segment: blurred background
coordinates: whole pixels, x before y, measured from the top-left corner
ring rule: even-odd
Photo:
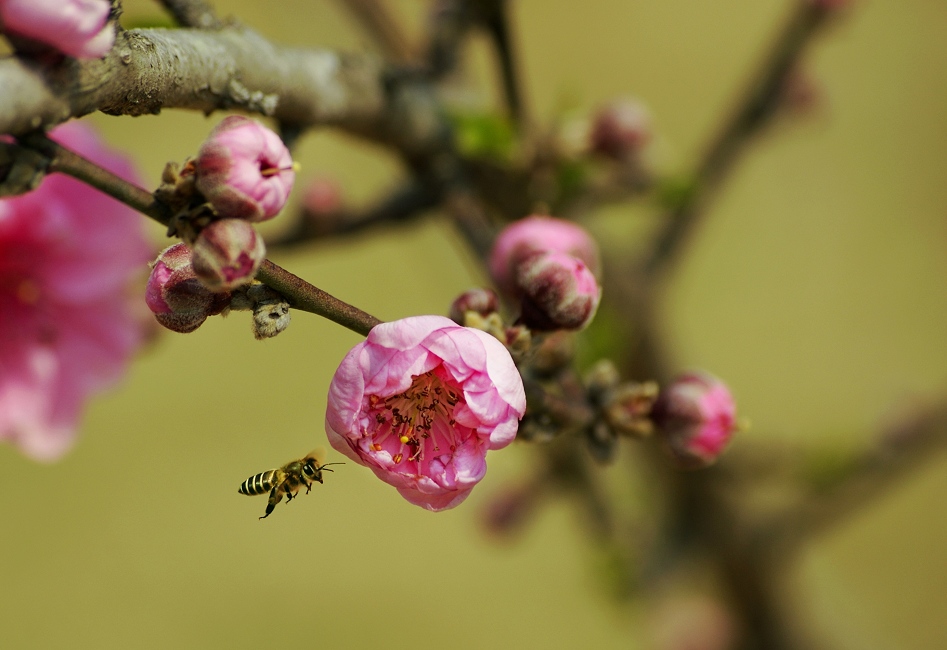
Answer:
[[[428,648],[538,647],[661,648],[668,626],[689,618],[646,596],[630,604],[613,602],[604,586],[604,567],[569,502],[554,503],[514,540],[492,540],[480,524],[483,507],[531,464],[528,445],[491,455],[489,475],[460,508],[435,515],[409,505],[363,467],[342,465],[310,494],[259,522],[266,500],[236,494],[242,480],[324,445],[325,396],[333,370],[359,336],[307,313],[294,313],[291,329],[274,340],[253,341],[246,314],[236,313],[184,336],[163,331],[116,391],[90,404],[76,449],[57,465],[40,466],[0,446],[0,482],[6,533],[0,542],[0,648],[249,648],[262,646]],[[947,37],[947,2],[864,0],[820,38],[806,61],[820,88],[820,106],[803,120],[781,123],[750,151],[688,247],[663,304],[665,325],[679,366],[706,368],[728,382],[752,428],[734,441],[767,438],[791,445],[857,448],[900,408],[947,392]],[[650,153],[661,172],[687,171],[792,8],[792,1],[665,2],[518,0],[511,3],[528,100],[538,120],[549,121],[567,109],[583,113],[616,96],[636,96],[650,107],[658,137]],[[829,647],[854,650],[947,648],[947,515],[947,458],[941,453],[913,476],[809,546],[787,576],[787,603]],[[385,320],[423,313],[445,313],[454,296],[486,279],[445,219],[435,213],[415,224],[275,254],[273,260],[318,286]],[[281,43],[373,51],[348,14],[330,0],[216,0],[216,7]],[[325,174],[337,178],[349,202],[360,204],[395,186],[402,172],[394,157],[363,142],[321,130],[300,141],[296,201],[308,179]],[[210,127],[222,118],[172,112],[132,119],[92,116],[112,144],[133,154],[153,188],[165,162],[193,155]],[[472,81],[484,91],[465,100],[491,107],[497,95],[485,42],[467,49]],[[605,228],[627,225],[626,246],[655,210],[640,205],[610,207],[600,215]],[[421,36],[428,1],[391,0],[410,33]],[[154,21],[162,16],[154,2],[127,0],[126,21]],[[158,249],[164,233],[149,224]]]

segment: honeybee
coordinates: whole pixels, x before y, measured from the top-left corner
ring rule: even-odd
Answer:
[[[296,496],[301,487],[305,485],[307,495],[311,490],[311,486],[313,482],[323,483],[322,471],[334,471],[326,468],[330,465],[335,465],[344,463],[331,463],[323,464],[324,456],[324,450],[319,449],[309,453],[304,458],[292,461],[279,468],[262,472],[251,477],[242,483],[238,490],[240,494],[253,496],[269,492],[269,498],[265,513],[260,519],[268,517],[285,495],[288,502]]]

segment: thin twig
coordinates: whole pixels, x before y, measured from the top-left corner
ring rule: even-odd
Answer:
[[[304,209],[297,219],[292,229],[266,242],[269,248],[294,246],[315,240],[322,240],[332,237],[359,233],[376,226],[406,222],[438,204],[439,194],[435,189],[418,181],[410,181],[365,210],[361,211],[342,210],[327,214],[313,214]]]
[[[775,541],[781,545],[796,547],[845,520],[848,515],[859,510],[880,496],[890,493],[892,487],[922,465],[937,457],[937,452],[947,449],[947,401],[912,415],[883,433],[872,446],[847,465],[847,469],[832,487],[822,491],[777,517],[778,523],[768,526]]]
[[[224,24],[217,16],[211,4],[202,0],[160,0],[161,3],[175,19],[177,23],[183,27],[214,30],[223,28]]]
[[[340,0],[341,4],[355,16],[368,34],[376,41],[381,50],[388,59],[394,63],[405,64],[409,63],[414,57],[414,52],[407,37],[395,17],[391,14],[383,0]]]
[[[736,107],[726,119],[691,176],[690,187],[665,217],[663,227],[658,233],[643,265],[643,271],[648,276],[655,276],[673,262],[688,236],[695,228],[710,196],[732,169],[746,145],[768,122],[778,108],[786,78],[829,14],[815,2],[800,2],[777,38],[773,48],[764,60],[760,69],[740,95]]]
[[[21,143],[49,157],[48,171],[64,173],[88,184],[166,226],[170,224],[172,215],[168,207],[157,201],[151,193],[113,174],[40,134],[31,134],[20,139]],[[292,307],[321,316],[360,334],[365,335],[381,321],[367,313],[334,297],[268,260],[264,261],[257,275],[258,279],[286,297]]]
[[[479,20],[489,34],[495,50],[499,66],[504,97],[512,120],[522,129],[528,124],[527,113],[519,76],[514,44],[511,38],[509,26],[509,3],[505,0],[478,0]]]

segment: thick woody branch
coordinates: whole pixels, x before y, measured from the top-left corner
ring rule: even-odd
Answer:
[[[383,138],[386,100],[380,64],[369,58],[332,52],[276,46],[249,29],[235,27],[219,31],[143,29],[119,33],[115,47],[104,59],[81,61],[69,59],[50,67],[31,60],[13,57],[0,61],[0,133],[19,135],[38,129],[48,129],[71,118],[98,111],[116,115],[145,115],[171,108],[194,110],[206,113],[228,109],[239,109],[274,117],[282,123],[305,127],[319,124],[332,125]]]

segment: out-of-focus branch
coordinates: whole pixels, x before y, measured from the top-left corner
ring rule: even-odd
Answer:
[[[525,101],[522,93],[514,44],[511,38],[509,24],[509,7],[506,0],[479,0],[475,3],[478,10],[478,20],[486,30],[492,40],[498,61],[502,86],[506,103],[513,121],[522,128],[528,122]]]
[[[339,0],[342,5],[353,14],[368,34],[373,38],[387,58],[395,63],[405,64],[410,62],[414,55],[414,51],[397,20],[390,12],[384,0]]]
[[[180,26],[214,30],[224,27],[224,23],[219,19],[210,3],[203,0],[159,0]]]
[[[847,464],[845,471],[829,486],[789,511],[781,514],[772,528],[772,537],[777,543],[797,546],[837,524],[845,521],[846,517],[891,490],[894,485],[925,463],[937,457],[937,453],[947,449],[947,401],[906,418],[883,433],[871,447]]]
[[[97,111],[118,115],[151,115],[172,107],[207,112],[234,108],[274,117],[282,123],[301,126],[333,125],[378,138],[391,134],[385,125],[385,92],[380,64],[371,58],[333,52],[276,46],[250,30],[236,27],[218,31],[142,29],[119,33],[115,47],[103,60],[67,60],[52,68],[24,58],[9,57],[0,61],[0,133],[19,135],[38,129],[48,129],[68,119]]]
[[[665,217],[664,223],[644,261],[643,272],[650,277],[656,276],[673,262],[680,251],[687,237],[695,228],[710,196],[732,169],[747,144],[769,121],[779,107],[787,77],[814,36],[830,16],[830,12],[816,2],[799,2],[797,8],[786,23],[761,67],[741,94],[735,108],[725,120],[688,181],[690,186]]]
[[[23,145],[48,157],[47,171],[64,173],[84,182],[166,226],[170,224],[173,216],[169,208],[156,200],[152,194],[98,166],[40,134],[31,134],[20,139]],[[380,320],[336,298],[296,276],[268,260],[264,261],[257,275],[258,279],[283,295],[292,307],[324,317],[365,336]],[[0,143],[8,148],[14,145]]]
[[[440,196],[434,188],[417,181],[410,181],[382,199],[376,204],[362,211],[342,210],[336,213],[324,214],[313,214],[304,207],[292,229],[267,242],[268,248],[292,246],[315,240],[362,232],[375,226],[405,222],[438,204]]]

